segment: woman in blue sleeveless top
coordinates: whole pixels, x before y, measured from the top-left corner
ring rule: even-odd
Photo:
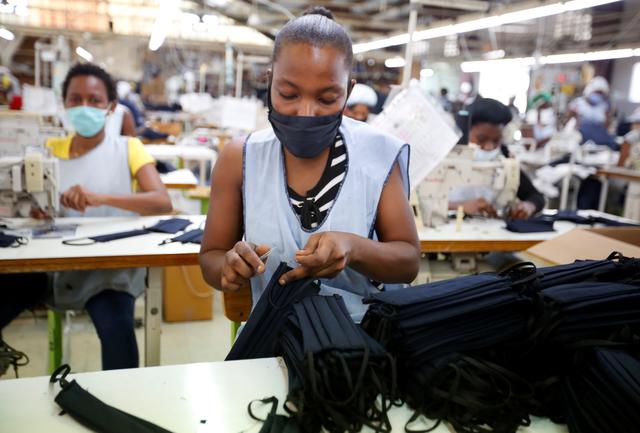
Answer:
[[[213,172],[210,204],[200,258],[205,280],[222,291],[234,291],[251,284],[254,306],[280,260],[288,262],[294,269],[280,278],[282,283],[309,277],[321,279],[323,293],[338,293],[343,297],[354,319],[359,321],[365,310],[361,299],[379,289],[381,282],[387,289],[401,283],[411,283],[419,268],[420,250],[413,214],[408,203],[408,145],[365,124],[342,116],[350,90],[355,83],[350,77],[353,53],[349,36],[325,8],[314,8],[302,16],[289,22],[278,34],[275,42],[268,97],[270,128],[252,133],[243,141],[234,142],[223,149]],[[259,256],[274,249],[267,262],[260,261]]]

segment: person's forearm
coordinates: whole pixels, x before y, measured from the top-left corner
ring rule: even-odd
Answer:
[[[221,278],[222,276],[222,269],[224,262],[226,252],[222,250],[210,250],[205,252],[201,251],[199,255],[199,261],[204,280],[211,286],[219,290],[222,290]]]
[[[141,215],[155,215],[169,213],[172,209],[171,201],[166,193],[155,191],[151,191],[128,195],[101,195],[99,201],[101,205],[109,206],[137,213]]]
[[[411,283],[416,277],[419,271],[420,255],[420,250],[418,246],[402,241],[379,242],[352,234],[351,246],[352,244],[349,260],[349,266],[372,280],[383,283]]]

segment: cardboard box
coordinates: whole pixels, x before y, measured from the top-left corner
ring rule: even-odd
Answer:
[[[209,286],[204,280],[199,266],[170,267],[166,267],[164,277],[163,310],[163,317],[166,322],[177,322],[199,320],[211,320],[213,316],[214,289]]]
[[[591,259],[596,260],[604,259],[615,251],[619,252],[628,257],[640,257],[640,228],[618,227],[610,227],[608,228],[578,228],[536,245],[526,250],[526,255],[547,265],[566,264],[579,260]]]

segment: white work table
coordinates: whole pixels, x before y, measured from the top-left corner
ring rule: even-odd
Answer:
[[[162,297],[162,268],[166,266],[181,266],[198,264],[199,245],[175,243],[159,246],[162,241],[175,235],[161,233],[151,233],[139,236],[83,246],[64,245],[61,239],[31,239],[28,244],[15,248],[0,248],[0,273],[7,273],[132,268],[149,268],[145,307],[145,365],[160,365],[160,337]],[[114,233],[151,226],[161,219],[171,218],[171,216],[153,216],[149,217],[86,218],[57,218],[56,223],[60,225],[71,223],[79,225],[74,236],[67,238],[76,238]],[[205,216],[178,216],[194,222],[187,230],[198,227],[204,220]]]
[[[515,233],[507,230],[505,222],[499,219],[479,218],[471,218],[463,221],[458,232],[455,219],[444,225],[433,227],[419,227],[418,231],[422,253],[449,252],[455,253],[470,252],[484,252],[501,251],[506,252],[523,251],[539,243],[553,238],[575,228],[576,224],[563,221],[559,221],[554,224],[555,231],[551,232],[527,233]]]
[[[279,399],[278,412],[284,414],[282,407],[288,388],[286,367],[281,359],[267,358],[256,360],[192,364],[88,373],[70,374],[66,380],[76,379],[81,386],[106,403],[158,425],[170,431],[183,433],[228,432],[258,432],[263,425],[249,417],[247,407],[250,401],[275,396]],[[60,389],[59,384],[50,385],[47,377],[0,381],[0,431],[29,433],[88,432],[86,428],[79,424],[68,415],[59,415],[62,409],[53,401]],[[554,424],[545,419],[533,419],[530,427],[519,429],[520,433],[567,433],[566,426]],[[412,413],[407,407],[393,408],[389,415],[394,431],[404,431],[404,425]],[[256,415],[263,417],[267,414],[269,407],[256,403],[254,407]],[[438,433],[452,433],[444,423],[433,432]],[[416,428],[422,427],[417,423]]]

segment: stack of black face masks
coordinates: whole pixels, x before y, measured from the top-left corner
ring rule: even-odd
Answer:
[[[278,335],[294,303],[308,296],[318,294],[320,287],[311,279],[295,281],[282,286],[278,282],[281,276],[291,270],[285,263],[281,263],[274,274],[251,313],[249,319],[240,333],[225,360],[253,359],[277,356],[275,348]]]
[[[482,274],[376,294],[366,300],[370,305],[361,325],[371,335],[385,344],[390,352],[397,355],[400,395],[417,413],[436,420],[447,419],[458,432],[485,431],[485,425],[498,432],[515,431],[519,425],[526,425],[529,421],[524,400],[531,398],[533,393],[529,384],[513,373],[483,357],[482,352],[519,340],[525,336],[532,303],[530,299],[522,294],[535,275],[535,269],[524,272],[520,270],[512,275]]]
[[[627,258],[618,253],[612,253],[606,260],[585,260],[577,261],[571,264],[546,267],[538,269],[539,279],[538,289],[543,289],[558,285],[583,282],[588,281],[601,281],[631,283],[637,280],[640,273],[640,260]]]
[[[562,399],[561,386],[565,377],[574,371],[576,362],[582,356],[584,351],[596,346],[621,346],[637,344],[640,340],[640,286],[610,282],[587,281],[560,285],[549,287],[540,292],[540,312],[532,322],[528,337],[529,341],[529,349],[522,351],[513,368],[526,377],[535,386],[537,406],[529,407],[531,413],[547,416],[558,422],[566,420]]]
[[[393,360],[382,347],[353,322],[341,296],[308,296],[294,305],[279,339],[279,347],[289,370],[289,393],[285,407],[306,431],[320,431],[321,426],[331,432],[356,432],[366,425],[378,432],[390,432],[391,427],[386,414],[395,396],[395,366]]]
[[[566,411],[566,420],[571,433],[632,433],[637,432],[640,426],[640,366],[637,350],[635,356],[620,350],[598,348],[590,352],[580,363],[575,372],[569,375],[563,384],[563,393]]]

